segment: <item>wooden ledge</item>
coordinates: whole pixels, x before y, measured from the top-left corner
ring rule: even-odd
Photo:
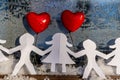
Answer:
[[[82,80],[82,77],[78,75],[22,75],[24,76],[28,76],[34,78],[38,80]],[[3,77],[8,75],[0,75],[0,78],[5,78]]]
[[[34,78],[38,80],[83,80],[82,77],[83,76],[77,75],[22,75],[24,76],[28,76]],[[120,75],[111,75],[108,77],[114,80],[120,79]],[[0,75],[0,78],[5,78],[3,77],[8,75]]]

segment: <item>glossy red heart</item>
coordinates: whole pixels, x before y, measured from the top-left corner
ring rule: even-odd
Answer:
[[[85,17],[84,13],[80,12],[72,13],[71,11],[67,10],[63,11],[63,12],[61,16],[62,22],[66,29],[70,31],[70,32],[74,32],[75,31],[79,28],[80,28],[84,21]]]
[[[33,12],[29,12],[26,17],[29,25],[30,25],[31,29],[38,34],[39,33],[43,31],[47,28],[48,28],[48,26],[50,22],[50,15],[49,14],[45,12],[38,14]]]

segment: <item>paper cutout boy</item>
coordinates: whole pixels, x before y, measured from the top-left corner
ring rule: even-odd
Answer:
[[[84,50],[78,52],[72,55],[76,57],[76,58],[86,55],[87,56],[87,60],[88,60],[86,67],[84,71],[83,78],[88,78],[89,75],[92,69],[94,69],[98,75],[102,78],[106,78],[102,71],[97,64],[96,60],[96,56],[99,56],[103,58],[107,59],[107,56],[103,53],[100,52],[96,50],[96,46],[95,42],[91,41],[93,40],[88,39],[84,41],[83,44]]]
[[[118,38],[115,40],[115,44],[110,46],[109,47],[116,50],[114,50],[114,51],[107,55],[108,58],[114,56],[112,60],[108,63],[108,65],[115,66],[116,66],[116,74],[120,75],[120,38]]]
[[[48,49],[43,52],[46,53],[50,52],[48,56],[44,59],[41,61],[47,63],[51,63],[51,72],[55,72],[55,65],[58,64],[62,64],[62,72],[66,72],[66,64],[75,64],[72,60],[68,54],[69,53],[74,53],[71,51],[70,50],[68,47],[72,47],[72,45],[71,44],[67,42],[67,38],[64,34],[60,33],[56,33],[52,38],[52,41],[46,42],[46,44],[51,45],[52,45],[52,46],[48,48]]]
[[[35,40],[33,36],[31,34],[27,33],[25,33],[25,34],[21,36],[19,41],[20,43],[20,45],[12,49],[10,49],[10,54],[12,54],[12,53],[20,50],[21,52],[21,56],[19,61],[16,65],[14,69],[12,74],[13,76],[16,75],[23,65],[25,65],[28,69],[31,74],[36,74],[36,72],[33,65],[30,60],[30,55],[31,51],[33,51],[38,54],[40,55],[44,55],[42,51],[33,45]]]
[[[9,60],[6,56],[4,56],[2,52],[3,51],[7,53],[9,53],[9,50],[1,45],[0,46],[0,62],[1,62]],[[6,43],[6,40],[0,40],[0,44],[2,44]],[[2,50],[2,51],[1,51],[1,50]]]

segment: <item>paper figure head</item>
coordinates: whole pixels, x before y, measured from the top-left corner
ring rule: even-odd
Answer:
[[[35,39],[34,38],[31,34],[27,33],[23,34],[20,38],[20,44],[23,45],[32,45],[33,44]]]
[[[51,41],[46,42],[46,44],[52,45],[51,44],[59,42],[59,43],[69,46],[67,47],[72,47],[72,44],[71,44],[67,42],[67,38],[65,34],[61,33],[56,33],[54,36],[53,34],[52,41]]]
[[[120,38],[118,38],[115,40],[115,44],[120,44]]]
[[[67,36],[66,38],[65,34],[61,33],[57,33],[51,38],[54,40],[61,40],[62,38],[63,41],[67,41]]]
[[[110,46],[110,48],[113,48],[120,47],[120,38],[118,38],[115,40],[115,44]]]
[[[92,50],[96,49],[96,45],[95,42],[91,41],[93,40],[88,39],[83,42],[83,47],[88,50]]]
[[[0,38],[0,44],[2,44],[6,43],[6,40],[1,40]]]

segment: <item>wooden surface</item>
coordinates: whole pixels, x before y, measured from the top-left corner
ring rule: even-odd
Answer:
[[[42,80],[46,79],[47,80],[47,79],[52,80],[85,80],[81,78],[83,77],[82,76],[76,75],[22,75],[24,76],[28,76],[34,78],[38,80]],[[114,75],[110,75],[109,78],[113,80],[115,80],[120,79],[120,76]],[[0,75],[0,78],[5,78],[3,77],[7,75]],[[109,80],[109,79],[108,78],[108,80]]]
[[[114,75],[109,76],[114,80],[120,79],[120,76]]]
[[[82,76],[69,75],[67,76],[63,75],[65,76],[59,75],[25,75],[23,76],[28,76],[34,78],[38,80],[42,80],[46,79],[47,80],[47,79],[52,80],[82,80],[81,77]],[[4,78],[5,75],[0,75],[0,78]]]
[[[47,80],[47,78],[51,80],[78,80],[82,77],[78,76],[72,76],[74,75],[68,76],[64,76],[52,75],[36,75],[32,76],[31,74],[31,77],[33,77],[37,79],[38,80],[42,80],[46,79]]]

